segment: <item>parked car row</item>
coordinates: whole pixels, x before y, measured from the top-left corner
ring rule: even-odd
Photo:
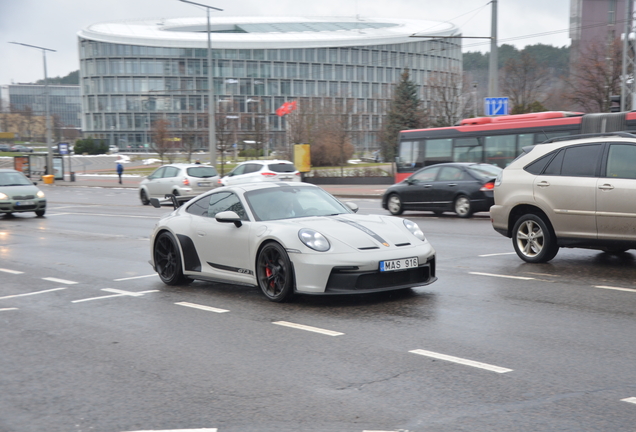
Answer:
[[[33,148],[21,145],[0,144],[0,152],[34,152]]]

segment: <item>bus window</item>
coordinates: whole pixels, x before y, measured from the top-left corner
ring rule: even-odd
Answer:
[[[455,140],[453,152],[453,161],[458,162],[482,162],[483,158],[483,147],[480,143],[478,138],[459,138]]]
[[[452,139],[440,139],[430,140],[430,139],[426,141],[426,159],[429,161],[435,160],[437,162],[442,161],[446,162],[448,161],[452,161]]]
[[[519,134],[518,136],[517,149],[517,154],[521,154],[523,147],[529,146],[534,144],[534,134]]]
[[[401,141],[399,148],[399,153],[396,159],[396,164],[399,173],[403,170],[412,171],[414,169],[418,169],[424,166],[424,156],[423,141]]]
[[[498,136],[490,136],[485,138],[485,150],[486,162],[504,168],[516,157],[516,135],[500,135]]]

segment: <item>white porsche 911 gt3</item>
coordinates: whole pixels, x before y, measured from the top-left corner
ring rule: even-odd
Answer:
[[[217,188],[198,196],[179,206],[174,198],[176,209],[157,223],[151,237],[151,264],[165,284],[176,285],[198,280],[258,286],[269,300],[279,302],[289,299],[294,293],[313,294],[353,294],[405,289],[429,284],[435,281],[435,252],[416,223],[398,217],[378,215],[357,215],[357,205],[350,203],[344,204],[322,189],[312,184],[291,183],[255,183]]]

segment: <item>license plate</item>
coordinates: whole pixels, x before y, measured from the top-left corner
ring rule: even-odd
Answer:
[[[17,206],[30,206],[35,205],[35,201],[18,201],[14,204]]]
[[[200,187],[207,187],[211,185],[211,183],[209,182],[199,182],[198,185]]]
[[[418,257],[412,257],[408,258],[394,260],[380,261],[380,271],[383,272],[397,271],[402,270],[406,270],[411,268],[418,267]]]
[[[280,180],[291,180],[294,178],[290,177],[279,177]]]

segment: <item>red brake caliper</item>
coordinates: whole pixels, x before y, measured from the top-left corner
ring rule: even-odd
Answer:
[[[265,270],[266,275],[268,279],[271,278],[271,277],[273,273],[270,267],[268,265]],[[273,278],[270,282],[270,287],[274,288],[274,281]]]

